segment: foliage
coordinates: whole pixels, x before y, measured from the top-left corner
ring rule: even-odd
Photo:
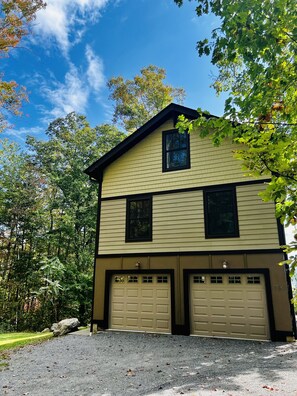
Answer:
[[[82,172],[91,163],[99,158],[122,140],[125,135],[111,125],[101,125],[91,128],[85,117],[71,113],[65,117],[53,121],[46,132],[48,140],[44,142],[29,136],[27,142],[30,155],[20,151],[16,145],[5,141],[0,155],[0,295],[1,299],[0,318],[2,330],[23,329],[41,330],[55,322],[68,316],[77,316],[82,324],[87,323],[90,317],[92,294],[92,278],[97,206],[97,185],[89,183],[88,176]]]
[[[222,140],[227,138],[244,145],[244,149],[238,149],[236,155],[243,163],[246,173],[253,176],[268,175],[272,177],[262,199],[276,201],[276,214],[285,225],[297,223],[297,96],[296,92],[297,74],[297,15],[296,2],[292,0],[264,0],[260,2],[255,0],[245,2],[238,0],[196,0],[198,4],[196,10],[198,17],[211,12],[218,17],[219,27],[213,30],[211,40],[205,39],[198,42],[197,47],[199,55],[211,55],[212,62],[217,68],[218,74],[214,81],[213,86],[219,94],[224,91],[228,93],[223,118],[210,118],[201,112],[201,117],[192,124],[181,118],[179,125],[181,129],[198,129],[202,137],[209,134],[215,144],[220,144]],[[296,258],[290,261],[293,269],[296,265]],[[184,0],[174,0],[180,7]],[[296,246],[292,245],[288,249],[296,250]]]
[[[0,156],[0,277],[1,311],[0,322],[2,326],[7,322],[8,328],[13,325],[17,327],[29,290],[35,283],[35,272],[38,267],[36,252],[41,250],[43,245],[43,233],[46,221],[43,215],[44,194],[43,187],[44,182],[30,161],[28,155],[18,152],[18,148],[15,144],[4,141]],[[9,322],[4,319],[9,317]]]
[[[291,242],[287,245],[282,247],[283,248],[285,253],[288,255],[288,259],[281,263],[290,265],[290,273],[291,277],[294,277],[297,266],[297,232],[294,237],[294,241],[289,241]],[[295,302],[297,306],[297,297],[296,293],[297,291],[295,288]],[[295,276],[295,284],[297,280]]]
[[[41,0],[2,0],[0,7],[0,57],[6,57],[11,49],[17,47],[23,37],[29,34],[29,25],[34,21],[37,11],[45,7],[45,3]],[[11,113],[15,115],[20,115],[20,108],[23,100],[27,100],[27,96],[25,88],[20,86],[14,81],[3,81],[3,72],[0,75],[0,132],[7,126],[6,120],[7,118],[7,113]]]
[[[140,75],[136,75],[132,80],[124,80],[122,76],[111,78],[108,82],[108,87],[111,91],[110,98],[115,101],[115,108],[113,118],[113,122],[118,122],[129,132],[133,132],[164,108],[174,100],[181,104],[185,95],[183,88],[175,88],[164,83],[166,76],[166,70],[153,65],[150,65],[140,70]]]

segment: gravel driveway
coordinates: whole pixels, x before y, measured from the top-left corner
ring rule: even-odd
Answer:
[[[90,337],[87,332],[76,332],[63,337],[50,340],[38,345],[23,348],[10,354],[9,369],[0,372],[0,394],[7,395],[49,396],[66,395],[76,396],[83,395],[97,396],[102,395],[158,395],[162,396],[181,395],[257,395],[292,395],[297,396],[297,343],[278,343],[245,341],[177,336],[167,336],[136,333],[102,332]]]

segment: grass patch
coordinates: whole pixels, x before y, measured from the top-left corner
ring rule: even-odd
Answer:
[[[29,344],[35,344],[53,337],[52,333],[3,333],[5,334],[0,334],[0,351],[4,351],[12,349],[23,346]]]
[[[53,337],[53,333],[31,333],[8,333],[0,334],[0,372],[8,368],[9,364],[8,359],[9,361],[9,351],[28,345],[36,344],[44,341]]]
[[[8,368],[9,364],[8,362],[1,362],[0,360],[0,372]],[[1,355],[0,358],[1,360]]]

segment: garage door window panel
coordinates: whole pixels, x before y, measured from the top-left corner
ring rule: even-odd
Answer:
[[[239,276],[229,276],[229,284],[241,284],[241,277]]]
[[[204,195],[205,228],[205,238],[218,238],[239,237],[238,215],[237,210],[236,193],[234,188],[225,188],[227,189],[213,190],[204,190]]]
[[[135,199],[127,199],[126,227],[126,242],[151,241],[152,239],[152,200],[151,196],[143,198]]]

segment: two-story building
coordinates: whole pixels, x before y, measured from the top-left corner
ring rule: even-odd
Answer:
[[[234,144],[226,142],[215,148],[209,138],[200,139],[198,133],[180,134],[175,128],[177,117],[182,114],[191,119],[197,118],[197,111],[175,104],[171,104],[84,171],[99,182],[98,212],[92,323],[104,329],[108,329],[267,340],[285,340],[296,335],[296,328],[294,311],[290,301],[292,290],[287,268],[277,264],[284,259],[280,246],[284,243],[284,230],[275,217],[274,204],[262,201],[258,194],[269,180],[263,178],[255,179],[244,176],[240,161],[233,158]]]

